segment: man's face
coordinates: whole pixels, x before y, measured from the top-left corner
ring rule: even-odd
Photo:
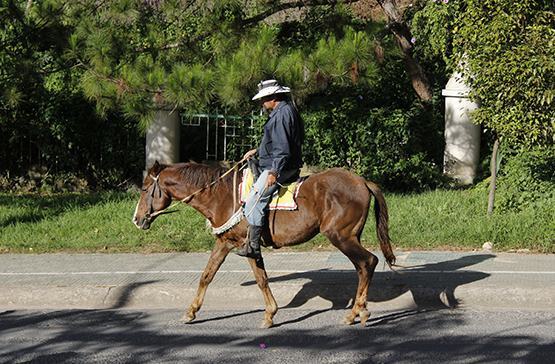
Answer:
[[[272,96],[268,96],[261,99],[261,103],[263,108],[268,111],[272,111],[275,107],[276,105],[276,101],[274,97]]]

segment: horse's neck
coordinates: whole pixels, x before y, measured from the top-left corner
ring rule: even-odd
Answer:
[[[216,227],[224,224],[231,216],[235,211],[232,205],[234,199],[231,191],[222,183],[212,187],[208,187],[201,191],[195,194],[188,204],[199,212],[209,220],[212,225]],[[187,186],[187,183],[175,185],[169,192],[174,200],[183,200],[199,190],[201,188]]]

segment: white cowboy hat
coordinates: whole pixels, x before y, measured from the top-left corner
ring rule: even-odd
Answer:
[[[272,79],[270,80],[261,81],[258,85],[258,93],[251,100],[257,100],[264,97],[280,93],[290,93],[290,87],[280,86],[277,80]]]

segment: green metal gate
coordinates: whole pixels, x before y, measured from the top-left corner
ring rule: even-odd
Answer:
[[[245,116],[231,115],[219,113],[217,109],[216,111],[212,113],[181,114],[182,135],[181,139],[182,151],[182,159],[203,160],[234,161],[240,159],[245,152],[252,148],[256,143],[256,122],[259,117],[253,114]]]

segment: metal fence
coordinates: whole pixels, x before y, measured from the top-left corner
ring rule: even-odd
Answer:
[[[185,113],[181,114],[182,136],[181,135],[182,157],[186,159],[222,160],[231,161],[240,159],[242,155],[256,144],[256,122],[258,118],[255,114],[245,116],[231,115],[221,113],[216,110],[215,112],[191,114]]]

